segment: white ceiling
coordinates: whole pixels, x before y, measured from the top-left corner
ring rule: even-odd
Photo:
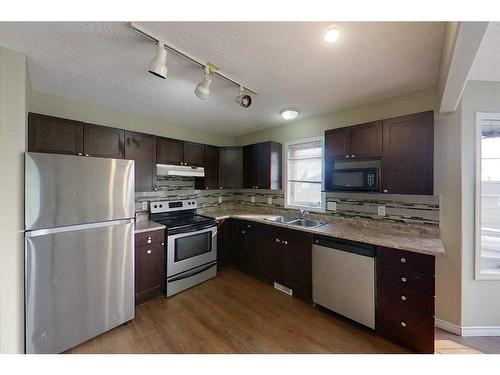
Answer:
[[[232,136],[284,123],[278,112],[285,107],[297,107],[301,110],[300,119],[342,108],[435,85],[437,78],[444,28],[444,23],[420,22],[383,22],[379,23],[357,22],[335,23],[341,27],[341,35],[336,44],[327,45],[322,38],[328,23],[320,22],[163,22],[139,23],[144,27],[199,59],[214,63],[230,76],[258,92],[251,107],[244,110],[234,102],[238,89],[217,77],[212,84],[210,97],[205,101],[199,100],[193,93],[196,83],[202,79],[202,70],[173,54],[167,56],[168,76],[165,81],[147,73],[148,64],[155,54],[155,46],[148,40],[133,31],[127,23],[5,23],[0,23],[0,45],[26,53],[28,57],[28,68],[33,89],[124,111],[162,119],[178,124]]]
[[[486,81],[500,81],[500,22],[491,22],[489,25],[483,40],[480,46],[469,74],[469,80]]]

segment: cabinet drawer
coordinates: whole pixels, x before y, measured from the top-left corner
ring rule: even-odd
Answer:
[[[377,279],[382,282],[412,290],[431,296],[435,296],[435,280],[434,276],[410,270],[393,267],[382,263],[377,263]]]
[[[434,317],[419,312],[404,308],[379,298],[377,308],[377,330],[379,334],[408,348],[420,353],[434,353]]]
[[[434,297],[407,289],[379,282],[377,288],[378,298],[380,298],[407,308],[418,311],[425,314],[433,316],[434,314]]]
[[[137,233],[135,236],[135,246],[137,247],[141,246],[158,245],[164,243],[164,230],[155,230],[153,231],[145,232],[141,233]]]
[[[434,275],[434,257],[430,255],[421,254],[379,246],[377,249],[377,262],[393,265],[399,268],[412,270],[426,274]]]

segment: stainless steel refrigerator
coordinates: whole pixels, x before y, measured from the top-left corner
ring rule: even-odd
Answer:
[[[26,353],[59,353],[134,318],[134,280],[133,263],[134,241],[134,161],[127,160],[35,153],[26,153],[25,172],[25,323]]]

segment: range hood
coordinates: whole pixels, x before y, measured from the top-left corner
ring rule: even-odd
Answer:
[[[205,177],[205,172],[203,167],[198,167],[175,165],[157,164],[157,176],[175,176],[198,177]]]

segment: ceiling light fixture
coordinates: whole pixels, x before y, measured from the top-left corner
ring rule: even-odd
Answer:
[[[164,79],[166,78],[168,69],[167,70],[166,63],[167,51],[165,48],[165,43],[158,41],[157,56],[151,63],[148,71],[152,74],[156,76]]]
[[[326,42],[331,44],[332,43],[336,42],[340,34],[340,32],[338,26],[334,25],[330,25],[332,26],[329,26],[325,34],[324,35],[324,39]]]
[[[297,117],[299,112],[297,109],[293,108],[287,108],[289,109],[284,109],[280,111],[280,114],[283,119],[288,120],[288,121],[293,120]]]
[[[235,99],[235,101],[241,106],[245,108],[247,108],[251,106],[252,102],[252,98],[248,95],[243,93],[244,92],[244,88],[241,86],[240,85],[239,92],[240,93]]]
[[[197,97],[205,101],[208,97],[210,92],[209,88],[212,81],[211,74],[212,72],[217,70],[217,67],[209,63],[205,66],[204,71],[204,76],[201,82],[196,86],[195,91],[194,91]]]

